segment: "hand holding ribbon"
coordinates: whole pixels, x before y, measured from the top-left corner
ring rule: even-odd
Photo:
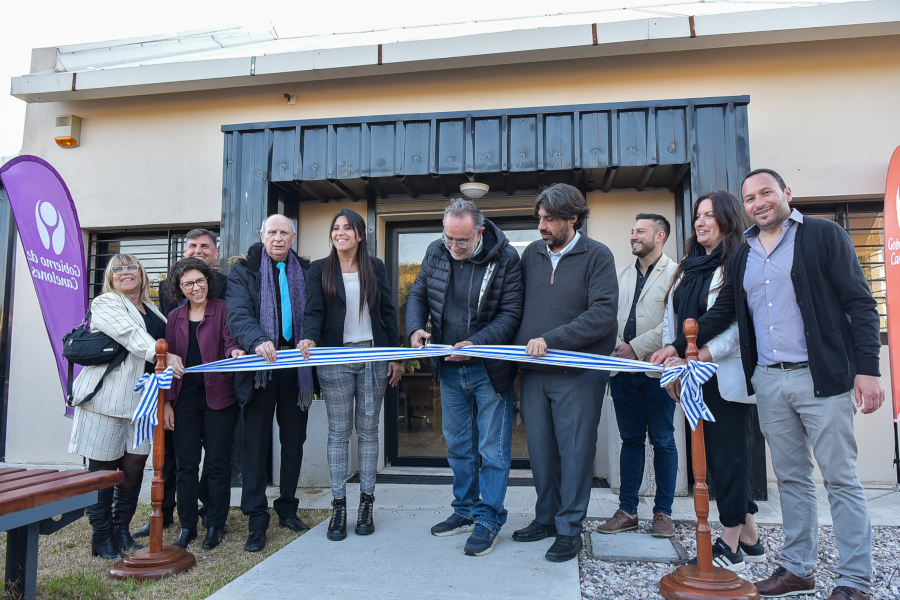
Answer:
[[[141,392],[141,397],[132,419],[135,424],[133,447],[136,448],[148,439],[152,440],[154,428],[158,424],[157,413],[157,404],[159,396],[159,389],[170,389],[172,382],[174,368],[170,367],[160,373],[144,374],[135,386],[134,392]]]
[[[661,377],[660,382],[661,387],[665,387],[677,380],[681,382],[681,390],[680,394],[681,404],[692,430],[696,429],[696,426],[700,419],[715,422],[714,417],[703,401],[702,392],[702,384],[708,381],[716,372],[718,365],[714,363],[706,363],[701,361],[693,360],[685,364],[666,367]]]

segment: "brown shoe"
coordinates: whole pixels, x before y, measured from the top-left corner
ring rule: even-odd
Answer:
[[[638,530],[638,519],[637,515],[632,516],[619,508],[608,521],[597,528],[597,532],[605,534],[612,534],[634,530]]]
[[[783,567],[779,565],[770,577],[754,584],[759,592],[760,596],[768,598],[777,598],[789,596],[806,595],[813,595],[816,593],[815,588],[815,581],[814,577],[810,577],[806,578],[797,576],[788,571]],[[845,600],[842,596],[839,600]]]
[[[870,595],[864,593],[857,589],[846,586],[839,586],[834,589],[832,594],[828,600],[870,600]]]
[[[673,537],[675,533],[674,525],[670,516],[663,513],[654,513],[651,529],[651,534],[653,537],[668,538]]]

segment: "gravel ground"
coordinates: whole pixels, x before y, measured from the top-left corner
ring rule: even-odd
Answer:
[[[586,600],[607,599],[635,600],[645,598],[659,599],[658,586],[660,578],[672,570],[672,565],[644,562],[615,563],[589,559],[583,551],[579,557],[582,598]],[[873,600],[900,600],[900,527],[874,527],[873,538],[874,584],[870,593]],[[832,527],[820,525],[819,562],[815,572],[817,583],[817,595],[801,596],[810,599],[824,600],[830,596],[833,586],[833,570],[838,561],[838,553],[835,546]],[[767,562],[752,564],[738,574],[751,582],[760,580],[769,576],[776,566],[783,540],[783,531],[781,526],[760,526],[759,530],[767,549]],[[695,556],[696,548],[693,524],[676,524],[676,538],[684,547],[690,556]],[[585,531],[594,530],[602,522],[590,520],[585,522]],[[713,542],[721,532],[721,525],[712,523]],[[650,522],[640,522],[640,532],[649,534]]]

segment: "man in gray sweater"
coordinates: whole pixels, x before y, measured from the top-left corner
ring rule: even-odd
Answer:
[[[527,353],[538,358],[552,348],[609,356],[614,349],[617,329],[618,284],[613,256],[607,247],[580,232],[589,211],[583,196],[575,187],[556,183],[540,193],[534,206],[542,239],[527,246],[522,258],[525,294],[523,321],[513,344],[527,346]],[[523,372],[521,410],[526,429],[529,454],[537,494],[536,517],[528,526],[515,532],[512,539],[522,542],[537,541],[553,535],[557,538],[545,555],[548,560],[562,562],[575,558],[582,547],[582,523],[589,503],[598,428],[604,394],[609,378],[608,372],[522,363]]]

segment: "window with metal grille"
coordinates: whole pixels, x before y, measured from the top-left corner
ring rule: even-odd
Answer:
[[[883,216],[884,202],[879,200],[839,203],[829,203],[791,204],[806,216],[827,218],[835,222],[845,229],[850,236],[873,295],[877,303],[882,337],[882,343],[887,343],[886,334],[887,329],[886,316],[886,294],[884,260],[884,221]]]
[[[159,306],[159,285],[165,278],[170,267],[183,256],[185,235],[194,227],[178,230],[149,231],[118,233],[96,233],[91,235],[88,260],[89,288],[89,296],[91,300],[102,292],[104,273],[110,258],[120,253],[134,254],[141,262],[151,282],[150,298]],[[218,236],[219,232],[217,228],[207,228]]]

